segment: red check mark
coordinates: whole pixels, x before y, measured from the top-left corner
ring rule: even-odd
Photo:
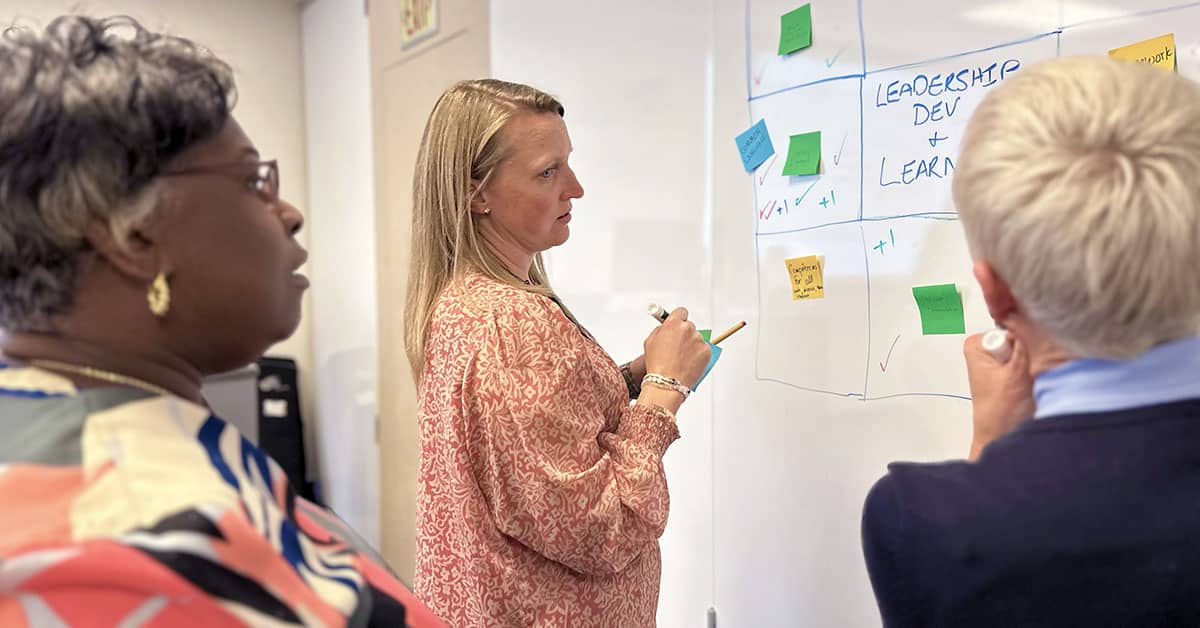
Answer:
[[[882,372],[886,372],[887,365],[890,363],[890,358],[899,339],[901,335],[898,335],[894,340],[884,361],[880,363],[880,367]]]
[[[771,160],[766,167],[761,170],[761,173],[758,179],[758,182],[760,186],[764,183],[766,177],[769,173],[770,169],[773,165],[778,157],[777,153],[772,156]]]
[[[753,79],[755,86],[760,85],[763,78],[765,74],[766,69],[770,62],[768,61],[763,64],[760,68],[758,72],[754,75]]]

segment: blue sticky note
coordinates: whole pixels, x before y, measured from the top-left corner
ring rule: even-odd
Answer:
[[[744,167],[748,171],[753,171],[775,153],[764,119],[760,119],[757,123],[736,137],[736,141]]]
[[[721,348],[710,343],[709,344],[711,351],[711,357],[700,378],[692,388],[692,391],[695,391],[707,376],[718,360],[722,352]]]

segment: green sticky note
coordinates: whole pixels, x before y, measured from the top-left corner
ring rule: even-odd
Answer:
[[[952,334],[965,334],[965,323],[961,296],[954,283],[928,286],[913,287],[912,291],[921,315],[922,331],[924,335]]]
[[[811,4],[806,4],[781,16],[781,28],[778,55],[786,55],[811,46]]]
[[[705,342],[711,342],[711,329],[702,329],[697,331],[701,335]]]
[[[821,146],[821,131],[790,136],[788,155],[781,174],[787,176],[804,176],[815,175],[819,173]]]

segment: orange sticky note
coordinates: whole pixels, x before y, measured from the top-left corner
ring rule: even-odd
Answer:
[[[789,274],[793,300],[824,299],[823,265],[824,261],[822,256],[813,255],[785,260]]]
[[[1164,35],[1129,45],[1110,50],[1108,54],[1112,57],[1136,62],[1149,64],[1172,72],[1177,71],[1177,60],[1175,39],[1173,33]]]

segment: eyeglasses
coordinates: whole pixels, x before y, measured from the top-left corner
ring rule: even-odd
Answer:
[[[276,203],[279,199],[279,173],[276,159],[254,163],[240,162],[214,165],[175,170],[160,173],[160,176],[184,176],[214,174],[223,174],[235,176],[241,176],[245,173],[248,166],[252,165],[256,168],[253,175],[246,178],[244,183],[249,190],[259,194],[267,203]]]

